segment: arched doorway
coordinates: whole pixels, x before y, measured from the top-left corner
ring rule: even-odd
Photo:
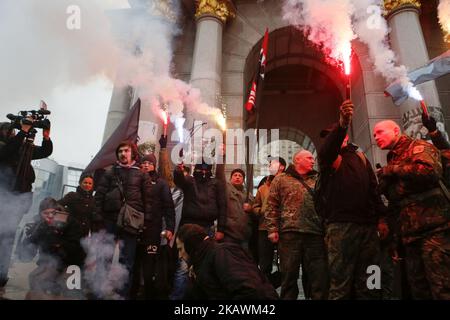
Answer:
[[[258,95],[258,106],[257,115],[247,117],[246,122],[247,128],[272,129],[279,129],[280,149],[280,154],[287,162],[291,162],[292,156],[295,151],[301,148],[307,149],[316,154],[316,148],[320,148],[322,141],[320,137],[320,131],[338,120],[339,107],[344,98],[344,81],[341,70],[337,67],[327,64],[322,53],[309,42],[298,29],[291,27],[283,27],[270,33],[270,37],[265,77],[262,91]],[[244,87],[247,92],[252,80],[259,57],[260,43],[259,41],[250,52],[246,60],[244,72]],[[259,179],[266,171],[263,164],[253,166],[253,185],[257,185]],[[357,90],[352,97],[355,101],[361,100],[362,91]],[[358,65],[357,59],[353,59],[352,63]],[[248,170],[252,169],[249,165]]]

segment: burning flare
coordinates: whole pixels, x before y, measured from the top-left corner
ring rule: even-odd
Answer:
[[[166,111],[162,110],[161,111],[161,118],[165,127],[166,126],[168,125],[168,115]]]
[[[225,131],[226,129],[226,120],[222,113],[220,112],[215,115],[215,120],[218,125],[222,131]]]
[[[444,33],[444,40],[450,43],[450,0],[440,0],[438,7],[438,14],[439,22]]]

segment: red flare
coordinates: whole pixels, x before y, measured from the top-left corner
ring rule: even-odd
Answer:
[[[420,104],[423,112],[428,119],[429,117],[429,115],[427,106],[424,100],[420,100]]]
[[[163,128],[164,130],[163,135],[166,136],[167,136],[168,119],[168,115],[166,111],[162,110],[161,111],[161,115],[163,122]]]

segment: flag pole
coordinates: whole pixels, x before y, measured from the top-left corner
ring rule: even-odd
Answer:
[[[251,95],[253,89],[254,91],[253,108],[249,110],[249,101],[246,105],[247,111],[251,112],[252,109],[256,113],[255,127],[256,133],[256,142],[255,150],[258,151],[259,147],[259,128],[260,112],[259,108],[261,104],[258,98],[261,94],[264,83],[260,78],[264,79],[265,66],[267,59],[268,33],[268,28],[266,28],[260,53],[260,58],[258,62],[258,66],[257,71],[253,79],[250,94]],[[250,146],[250,141],[247,142],[248,160],[252,160],[247,166],[248,171],[247,174],[247,197],[246,201],[249,201],[250,195],[253,189],[253,178],[254,170],[253,159],[250,159],[250,155],[254,153],[250,153],[250,148],[254,146]],[[256,83],[256,89],[255,91],[254,85]]]

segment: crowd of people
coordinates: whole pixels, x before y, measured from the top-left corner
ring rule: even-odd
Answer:
[[[322,143],[316,158],[310,151],[299,149],[288,164],[282,157],[268,157],[270,174],[260,182],[255,198],[245,187],[245,171],[238,167],[232,169],[229,177],[225,177],[225,165],[217,164],[214,171],[212,165],[202,162],[191,168],[178,163],[172,172],[167,149],[167,136],[160,138],[159,167],[154,153],[140,155],[135,144],[129,141],[121,142],[115,150],[117,162],[108,167],[97,182],[89,173],[81,175],[79,187],[59,200],[48,198],[41,202],[35,221],[27,226],[26,235],[19,246],[32,257],[39,251],[38,267],[30,275],[30,300],[45,296],[64,296],[67,292],[63,280],[67,266],[78,265],[83,272],[92,266],[85,263],[87,253],[82,241],[96,234],[110,234],[118,244],[118,262],[127,270],[124,283],[113,290],[123,299],[279,299],[294,300],[299,298],[299,281],[306,299],[450,299],[450,194],[447,189],[450,146],[439,131],[433,118],[423,115],[423,122],[429,133],[433,143],[413,139],[402,133],[398,124],[390,120],[381,121],[374,126],[373,135],[378,148],[389,151],[386,166],[374,168],[362,150],[349,141],[348,129],[351,124],[354,105],[347,99],[340,107],[339,121],[321,132]],[[22,216],[29,208],[34,174],[27,178],[25,183],[17,184],[21,150],[29,128],[24,125],[16,135],[6,122],[0,126],[1,197],[8,200],[8,205],[0,207],[0,223],[8,227],[1,227],[0,288],[6,285],[15,232]],[[34,146],[31,159],[43,158],[51,154],[52,146],[48,130],[44,130],[42,147]],[[83,299],[106,299],[84,282]],[[115,254],[112,250],[105,259],[111,270]],[[371,286],[372,270],[380,270],[379,279]]]

